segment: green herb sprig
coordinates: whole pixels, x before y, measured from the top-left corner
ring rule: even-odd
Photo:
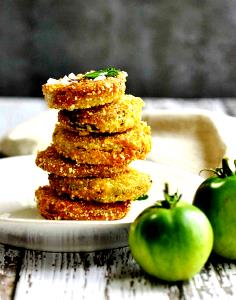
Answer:
[[[84,78],[93,79],[98,78],[96,77],[101,76],[103,75],[107,77],[117,77],[120,71],[120,70],[113,67],[109,67],[109,68],[102,69],[97,71],[93,71],[88,73],[83,76]]]
[[[137,200],[144,200],[148,199],[149,196],[146,194],[145,194],[141,196],[136,199]]]

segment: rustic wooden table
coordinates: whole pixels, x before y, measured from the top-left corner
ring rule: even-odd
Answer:
[[[90,299],[94,297],[98,299],[236,299],[236,263],[212,256],[200,273],[193,277],[190,281],[180,282],[174,284],[166,283],[149,277],[141,270],[132,257],[128,247],[103,251],[71,253],[53,253],[13,248],[9,246],[0,244],[0,299],[14,299],[18,300],[33,299]],[[1,98],[0,103],[0,136],[7,130],[28,118],[46,109],[45,104],[39,99],[19,99]],[[173,99],[146,99],[146,107],[151,108],[184,110],[190,108],[201,108],[226,114],[236,116],[236,99],[197,99],[193,100]]]

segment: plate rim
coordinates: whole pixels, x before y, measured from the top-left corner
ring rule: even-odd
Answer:
[[[0,222],[5,222],[32,223],[30,222],[39,223],[45,223],[56,224],[60,223],[69,224],[87,224],[85,225],[94,224],[99,224],[103,225],[110,224],[121,224],[125,223],[130,224],[130,222],[129,221],[123,222],[122,219],[118,220],[101,220],[103,221],[95,220],[91,220],[93,221],[87,220],[48,220],[43,218],[41,219],[28,218],[26,219],[20,218],[14,217],[16,218],[8,218],[0,215]],[[178,168],[168,165],[154,161],[146,159],[147,160],[138,160],[131,162],[134,163],[141,163],[139,162],[146,164],[155,165],[172,170],[175,170],[183,174],[187,174],[200,179],[204,180],[204,178],[198,175],[186,170]],[[34,154],[30,154],[28,155],[22,155],[9,157],[5,157],[0,159],[0,166],[3,161],[5,162],[15,160],[20,160],[20,161],[25,159],[34,162],[36,155]],[[33,168],[40,169],[40,168],[33,164],[32,165]],[[47,173],[46,170],[45,173]]]
[[[27,218],[16,217],[10,218],[4,215],[4,211],[0,215],[1,234],[0,243],[6,244],[22,248],[44,251],[66,252],[85,251],[93,251],[120,247],[128,245],[128,231],[131,224],[137,216],[136,214],[141,208],[141,211],[156,201],[153,197],[155,194],[151,194],[150,201],[146,205],[142,205],[143,201],[137,201],[141,204],[136,206],[134,212],[126,219],[114,220],[110,221],[70,220],[48,220],[43,218],[37,219],[31,217]],[[186,175],[192,174],[199,182],[205,179],[196,174],[168,165],[148,160],[142,160],[141,163],[147,165],[147,169],[155,173],[152,169],[153,165],[163,168],[176,171]],[[20,161],[20,165],[26,161],[30,165],[32,161],[32,168],[39,168],[33,163],[36,155],[28,155],[8,157],[0,159],[0,176],[1,174],[1,163],[15,163],[16,159]],[[78,241],[79,237],[83,239],[85,233],[89,241]],[[52,242],[48,242],[48,237],[53,237]],[[154,181],[154,187],[156,186],[155,179],[150,175]],[[58,240],[54,238],[54,232],[57,236]],[[99,237],[99,243],[94,239]],[[25,169],[27,173],[27,165]]]

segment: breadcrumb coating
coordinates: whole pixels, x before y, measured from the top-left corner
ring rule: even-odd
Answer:
[[[145,104],[141,98],[125,94],[127,73],[111,67],[104,69],[78,74],[71,73],[67,76],[57,79],[50,78],[42,87],[43,94],[49,108],[58,109],[58,122],[55,126],[52,138],[52,143],[44,150],[38,152],[35,161],[36,165],[48,173],[49,185],[39,187],[35,192],[36,203],[40,214],[45,218],[51,220],[102,220],[107,221],[118,220],[126,216],[131,207],[131,202],[148,193],[151,183],[150,176],[130,167],[128,163],[138,159],[145,159],[152,146],[151,130],[146,122],[141,121],[142,108]]]
[[[62,80],[57,80],[59,82],[47,83],[42,86],[42,90],[44,97],[47,102],[49,108],[62,109],[70,110],[87,108],[105,104],[110,103],[119,99],[125,92],[126,87],[125,85],[127,73],[120,70],[117,77],[106,77],[105,79],[97,80],[85,78],[82,76],[85,74],[78,74],[76,80],[74,79],[65,82]]]
[[[130,171],[123,174],[122,173],[112,178],[77,178],[61,177],[53,174],[49,174],[49,182],[51,187],[57,194],[62,195],[66,194],[69,198],[74,199],[78,198],[87,201],[93,201],[106,203],[110,203],[120,201],[130,201],[135,200],[141,196],[147,193],[151,185],[151,179],[149,175],[143,173],[131,168]]]
[[[141,98],[130,95],[123,95],[118,101],[108,104],[87,109],[74,110],[74,111],[63,110],[59,111],[58,116],[58,120],[61,125],[66,128],[70,130],[77,130],[81,131],[85,134],[89,134],[89,132],[109,132],[107,133],[123,132],[134,127],[138,123],[141,121],[141,114],[144,103]]]
[[[85,201],[81,200],[77,201],[73,201],[64,196],[59,196],[48,186],[44,186],[38,188],[35,193],[36,200],[38,209],[40,213],[45,219],[54,220],[100,220],[108,221],[121,219],[127,214],[130,209],[131,203],[130,201],[123,202],[107,203],[100,203],[92,201]]]
[[[77,161],[77,163],[93,164],[114,165],[127,164],[136,159],[145,159],[146,155],[151,149],[151,136],[150,127],[145,122],[141,122],[132,129],[123,133],[109,134],[91,134],[83,136],[78,135],[76,132],[70,131],[59,125],[56,126],[53,135],[53,143],[57,151],[64,156]]]
[[[79,164],[74,160],[66,158],[58,153],[55,148],[51,145],[46,149],[37,153],[35,162],[37,166],[46,171],[63,177],[112,177],[122,172],[123,174],[129,170],[129,166],[125,164],[116,166],[111,166],[99,164],[100,165],[88,164]]]

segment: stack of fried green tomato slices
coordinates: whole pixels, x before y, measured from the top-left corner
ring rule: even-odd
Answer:
[[[151,136],[150,127],[140,119],[144,102],[141,98],[125,94],[127,73],[114,68],[109,68],[96,71],[91,71],[84,74],[70,74],[59,79],[50,79],[42,87],[44,96],[50,108],[58,109],[58,121],[53,132],[52,143],[44,150],[37,153],[36,165],[49,173],[49,184],[38,188],[35,193],[38,207],[41,215],[47,219],[82,220],[115,220],[123,218],[128,212],[131,206],[131,202],[147,193],[151,184],[151,179],[148,175],[130,167],[130,163],[135,160],[144,159],[151,149]]]

